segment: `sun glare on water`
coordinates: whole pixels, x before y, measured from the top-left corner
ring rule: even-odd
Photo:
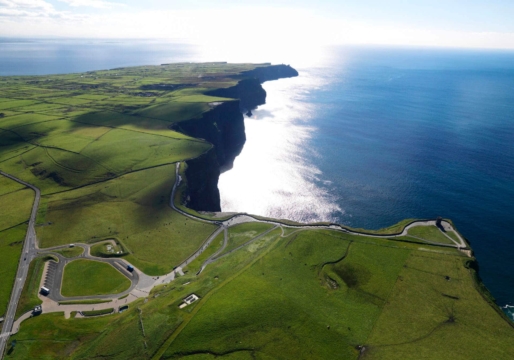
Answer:
[[[307,160],[312,150],[309,146],[310,134],[316,129],[309,124],[313,108],[307,103],[300,100],[306,95],[310,87],[320,86],[317,81],[306,74],[300,77],[264,83],[264,87],[267,92],[267,103],[254,111],[251,118],[245,117],[247,141],[241,153],[235,160],[233,169],[221,174],[218,186],[221,194],[222,211],[241,211],[254,214],[300,221],[332,221],[336,213],[341,214],[342,210],[337,205],[335,199],[329,197],[328,191],[321,182],[322,174],[316,166]]]

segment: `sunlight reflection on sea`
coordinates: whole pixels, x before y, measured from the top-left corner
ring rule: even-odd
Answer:
[[[322,86],[322,79],[316,78],[308,73],[302,73],[300,77],[264,83],[264,87],[267,92],[266,104],[254,111],[251,118],[245,117],[247,141],[241,153],[235,160],[233,169],[222,174],[218,186],[220,190],[222,211],[241,211],[266,216],[305,222],[322,221],[333,221],[344,212],[337,204],[338,199],[330,193],[329,182],[323,181],[321,172],[313,161],[318,156],[308,144],[312,133],[317,130],[309,123],[312,118],[313,106],[307,102],[301,101],[311,89]]]

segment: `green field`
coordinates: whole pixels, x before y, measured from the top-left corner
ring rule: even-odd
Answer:
[[[223,230],[175,281],[153,288],[148,297],[135,300],[123,314],[95,317],[113,310],[93,310],[94,304],[104,302],[87,296],[121,293],[130,287],[130,280],[108,263],[81,259],[70,261],[64,268],[62,295],[87,297],[71,303],[91,304],[90,317],[65,319],[62,313],[43,314],[26,320],[9,342],[6,359],[234,359],[296,358],[301,359],[474,359],[514,359],[514,328],[502,315],[477,277],[474,260],[450,246],[454,244],[435,227],[413,227],[407,237],[386,239],[349,235],[339,231],[282,228],[254,221],[229,227],[227,248],[197,276],[203,263],[223,247]],[[230,100],[207,95],[210,90],[233,86],[246,76],[240,73],[262,65],[213,63],[133,67],[64,75],[3,77],[0,86],[0,169],[42,189],[36,229],[40,249],[73,243],[91,244],[91,255],[100,257],[121,256],[146,274],[154,277],[168,273],[198,250],[219,227],[185,216],[169,207],[171,191],[174,184],[176,163],[180,161],[181,184],[173,200],[183,211],[206,219],[227,220],[231,214],[199,213],[185,206],[188,195],[185,161],[216,150],[211,143],[174,131],[177,123],[195,119],[194,125],[219,101]],[[0,175],[0,259],[4,265],[0,273],[0,316],[8,302],[35,192]],[[17,317],[42,302],[37,298],[43,267],[49,256],[31,262],[17,311]],[[387,228],[362,232],[373,234],[400,234],[412,218]],[[54,251],[69,259],[79,255],[83,249],[76,247]],[[180,310],[183,299],[194,292],[200,300]],[[119,297],[120,306],[133,297]],[[112,242],[116,244],[110,252],[105,245]],[[285,219],[283,224],[297,224]]]
[[[94,245],[90,247],[90,255],[98,257],[118,257],[122,256],[126,253],[121,245],[117,242],[115,246],[111,241],[106,242],[102,242]]]
[[[110,314],[112,313],[114,309],[112,308],[107,308],[109,309],[96,310],[86,311],[82,311],[82,314],[87,317],[90,316],[98,316]]]
[[[0,304],[0,318],[5,313],[10,297],[24,242],[27,228],[27,224],[34,199],[34,192],[22,185],[12,180],[0,175],[0,262],[2,265],[0,271]]]
[[[46,261],[52,260],[57,261],[53,256],[47,256],[43,257],[39,257],[35,259],[30,263],[29,270],[27,276],[18,305],[16,312],[16,318],[27,312],[31,310],[36,306],[41,304],[42,302],[38,297],[40,283],[42,278],[44,266]]]
[[[76,257],[80,255],[84,252],[84,249],[80,247],[74,247],[72,248],[67,248],[59,250],[53,250],[54,253],[57,253],[67,258],[72,258]]]
[[[27,228],[27,224],[22,224],[0,232],[0,262],[2,265],[0,268],[0,289],[0,316],[2,318],[7,308],[13,286],[19,261],[21,254]]]
[[[228,234],[229,234],[226,248],[223,250],[222,254],[227,253],[244,244],[248,242],[258,236],[262,233],[274,227],[275,226],[271,224],[261,223],[243,223],[229,228]]]
[[[48,352],[66,348],[73,358],[103,357],[144,359],[153,357],[174,358],[190,354],[185,358],[207,358],[229,354],[235,358],[275,358],[277,354],[286,354],[290,357],[316,359],[360,357],[356,346],[364,345],[366,356],[378,358],[418,358],[411,354],[421,354],[428,359],[472,357],[474,352],[482,358],[509,359],[514,353],[511,346],[514,330],[481,295],[472,275],[465,265],[468,260],[455,250],[442,248],[439,254],[429,247],[380,239],[371,239],[329,231],[300,231],[283,238],[279,229],[270,232],[271,237],[258,246],[247,246],[222,258],[207,267],[201,275],[187,274],[175,283],[155,289],[147,303],[140,303],[141,315],[132,306],[123,315],[111,316],[93,326],[80,329],[72,326],[79,320],[43,315],[33,320],[15,336],[22,350],[11,354],[10,358],[21,358],[36,351]],[[45,317],[52,317],[56,329],[66,329],[88,341],[77,349],[66,336],[57,332],[55,338],[40,336],[44,343],[30,341],[34,328],[45,326]],[[177,308],[182,299],[190,293],[198,294],[201,300],[181,310]],[[144,324],[146,338],[141,333],[140,321]]]
[[[4,194],[0,196],[0,231],[19,225],[28,221],[34,199],[34,191],[31,189],[23,189]]]
[[[435,242],[450,244],[455,245],[455,243],[449,239],[435,226],[417,226],[409,229],[408,234],[416,237],[417,238],[423,239]]]
[[[23,189],[25,186],[6,177],[0,175],[0,196]]]
[[[60,300],[59,305],[64,305],[83,304],[98,304],[102,303],[111,302],[111,300],[100,300],[102,299],[97,300],[91,299],[93,300],[79,300],[61,301]]]
[[[201,268],[204,262],[211,256],[221,249],[224,239],[224,232],[221,232],[201,254],[201,255],[196,258],[185,267],[184,271],[189,272],[196,274]]]
[[[468,260],[451,256],[441,256],[436,254],[412,252],[398,276],[402,280],[397,282],[389,299],[369,338],[369,357],[373,359],[391,359],[406,358],[415,353],[421,358],[506,359],[514,357],[514,348],[512,344],[513,326],[502,320],[493,307],[487,303],[477,290],[472,274],[464,265]]]
[[[169,194],[175,180],[174,164],[131,173],[115,179],[74,190],[43,197],[37,223],[50,225],[38,227],[37,232],[41,247],[48,247],[70,243],[91,243],[103,239],[116,239],[130,255],[126,259],[148,274],[153,275],[161,275],[169,272],[197,249],[206,238],[215,230],[215,226],[194,221],[174,211],[168,206]],[[68,237],[60,237],[64,233]]]
[[[126,290],[130,287],[130,280],[109,264],[90,260],[75,260],[65,265],[62,283],[61,294],[66,297],[113,294],[122,292]]]

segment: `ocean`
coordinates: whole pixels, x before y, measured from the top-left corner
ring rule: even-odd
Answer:
[[[0,39],[0,75],[42,74],[76,72],[125,66],[187,61],[212,61],[289,63],[299,71],[300,77],[264,83],[268,101],[246,119],[247,143],[231,169],[221,175],[219,184],[223,211],[238,211],[302,221],[335,221],[349,226],[373,229],[389,226],[405,218],[451,218],[460,232],[470,241],[480,265],[480,275],[500,306],[514,318],[514,279],[514,165],[514,52],[499,51],[372,47],[337,47],[309,49],[248,49],[220,44],[202,47],[184,44],[171,44],[157,41],[41,40]]]

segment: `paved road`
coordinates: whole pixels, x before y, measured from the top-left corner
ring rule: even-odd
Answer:
[[[170,207],[183,215],[196,220],[213,224],[219,225],[216,235],[221,231],[235,225],[248,222],[256,222],[272,224],[284,228],[295,228],[300,230],[317,229],[335,230],[353,235],[360,236],[378,238],[390,238],[407,236],[410,228],[418,226],[436,226],[436,220],[422,220],[414,221],[406,226],[401,233],[393,234],[374,234],[347,229],[339,224],[319,225],[307,225],[303,224],[293,225],[274,220],[263,220],[247,214],[235,214],[224,220],[210,220],[186,212],[177,207],[174,202],[176,191],[182,179],[179,173],[180,167],[180,162],[177,162],[175,172],[176,177],[170,198]],[[453,247],[464,251],[469,257],[470,255],[467,244],[457,231],[454,230],[451,224],[444,220],[440,223],[443,229],[442,233],[456,245],[441,243],[424,239],[420,239],[430,244],[445,247]],[[216,236],[211,236],[193,256],[184,262],[181,266],[185,266],[193,259],[200,255]],[[199,273],[209,264],[215,261],[218,254],[226,247],[226,237],[224,244],[218,252],[207,259],[203,264]],[[460,240],[457,242],[447,234],[451,230]],[[257,239],[253,238],[249,243]],[[243,244],[241,247],[247,244]]]
[[[96,299],[111,299],[120,297],[130,293],[138,284],[140,280],[140,276],[137,271],[129,272],[127,268],[130,263],[123,259],[117,258],[99,258],[90,255],[90,245],[88,244],[76,243],[75,246],[83,248],[84,250],[82,254],[72,258],[65,257],[54,251],[69,248],[69,245],[59,246],[46,249],[40,251],[39,254],[50,254],[58,258],[59,260],[55,267],[54,273],[49,275],[47,286],[51,291],[48,298],[57,302],[62,301]],[[121,293],[105,295],[66,297],[61,295],[61,291],[62,279],[65,266],[70,262],[79,259],[85,259],[108,263],[118,270],[131,281],[131,285],[128,289]]]
[[[0,335],[0,357],[2,359],[5,349],[13,324],[18,303],[27,275],[30,262],[37,254],[37,248],[35,226],[36,217],[40,199],[40,190],[34,186],[23,181],[13,176],[0,171],[0,174],[26,186],[34,190],[35,192],[35,196],[24,243],[13,288],[11,294],[11,296]]]
[[[247,214],[236,214],[223,220],[210,220],[186,212],[177,207],[174,202],[176,191],[182,179],[179,173],[180,161],[176,165],[176,179],[170,197],[170,207],[183,215],[198,221],[214,224],[219,226],[190,257],[168,274],[158,277],[149,277],[136,268],[132,274],[125,270],[129,264],[126,260],[117,258],[99,258],[90,256],[90,244],[75,244],[85,249],[82,255],[74,258],[66,258],[53,251],[69,247],[67,245],[50,248],[38,251],[34,226],[40,195],[39,189],[12,176],[1,172],[0,173],[33,189],[36,194],[23,251],[13,292],[0,338],[0,357],[2,355],[12,327],[17,304],[27,275],[28,266],[31,260],[39,254],[53,254],[59,258],[59,262],[51,280],[51,293],[43,303],[44,312],[65,311],[66,315],[91,305],[71,305],[59,306],[58,301],[68,300],[111,299],[113,304],[117,302],[119,297],[130,293],[128,298],[124,300],[124,304],[129,303],[140,297],[146,297],[154,286],[168,283],[174,280],[177,273],[183,275],[182,269],[201,254],[223,230],[224,234],[224,242],[222,248],[204,262],[199,273],[208,265],[218,259],[222,251],[226,248],[228,240],[228,228],[235,225],[248,222],[257,222],[275,225],[272,229],[260,234],[232,251],[236,250],[260,238],[276,228],[289,228],[301,230],[318,229],[333,230],[364,237],[387,238],[406,236],[409,229],[415,226],[425,226],[436,225],[436,220],[415,221],[407,225],[401,233],[385,235],[365,233],[348,229],[338,224],[320,225],[289,224],[274,220],[263,220]],[[76,297],[70,298],[61,296],[60,291],[63,271],[66,263],[77,258],[88,258],[92,260],[107,262],[125,274],[131,281],[131,288],[122,293],[106,295]],[[456,245],[427,241],[435,245],[457,248],[463,250],[467,248],[467,244],[448,222],[444,221],[441,224],[444,230],[443,234],[451,240]],[[458,242],[446,234],[450,230],[459,238]],[[16,332],[22,320],[29,317],[28,313],[16,322]],[[105,304],[95,305],[99,308],[112,306],[110,302]]]

